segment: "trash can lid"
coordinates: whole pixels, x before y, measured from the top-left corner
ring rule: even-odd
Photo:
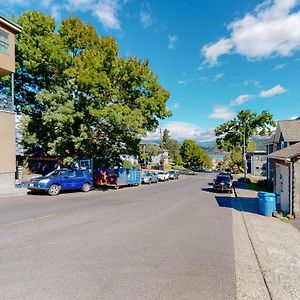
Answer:
[[[258,192],[258,196],[269,197],[276,197],[276,194],[268,192]]]

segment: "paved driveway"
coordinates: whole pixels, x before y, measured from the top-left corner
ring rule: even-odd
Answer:
[[[0,264],[1,268],[0,285],[0,299],[132,299],[235,299],[235,280],[232,226],[232,210],[218,205],[213,194],[206,190],[210,174],[203,174],[198,176],[183,177],[179,180],[139,187],[122,189],[116,191],[62,194],[56,197],[42,196],[29,196],[6,199],[0,198]]]

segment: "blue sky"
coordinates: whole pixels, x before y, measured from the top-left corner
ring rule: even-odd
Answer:
[[[96,27],[98,34],[113,36],[119,44],[121,56],[136,56],[143,59],[148,59],[153,70],[158,76],[159,82],[172,93],[167,105],[173,112],[173,116],[161,122],[161,127],[169,129],[174,139],[191,138],[201,141],[213,139],[212,131],[218,125],[231,118],[241,109],[250,109],[258,113],[267,108],[274,116],[275,120],[289,119],[300,115],[300,30],[300,0],[268,0],[264,1],[226,0],[171,1],[165,0],[156,1],[120,0],[0,0],[0,14],[8,17],[12,14],[16,16],[29,9],[37,9],[55,17],[58,23],[72,13]],[[150,136],[156,137],[158,132]]]

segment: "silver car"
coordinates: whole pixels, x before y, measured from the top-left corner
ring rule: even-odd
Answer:
[[[157,183],[158,181],[158,177],[156,173],[154,172],[146,172],[142,174],[142,183],[149,184],[153,183]]]

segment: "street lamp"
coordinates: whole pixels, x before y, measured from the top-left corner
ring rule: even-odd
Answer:
[[[245,129],[243,132],[239,131],[235,132],[231,131],[226,132],[229,133],[237,133],[243,136],[243,160],[244,176],[244,181],[246,181],[247,175],[247,167],[246,150],[246,138]]]
[[[246,152],[246,145],[245,130],[244,133],[240,133],[243,135],[243,158],[244,174],[244,181],[246,181],[247,175],[247,167]]]

